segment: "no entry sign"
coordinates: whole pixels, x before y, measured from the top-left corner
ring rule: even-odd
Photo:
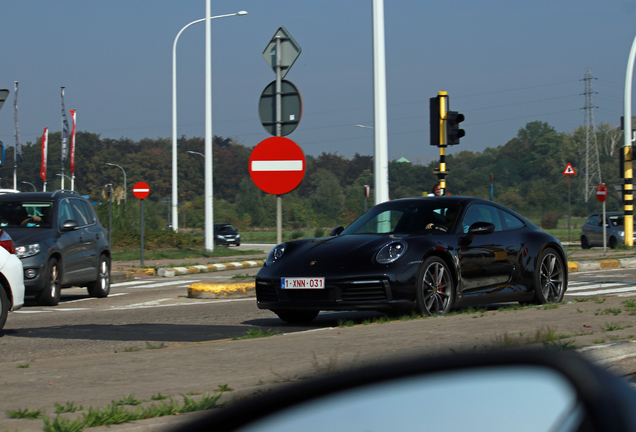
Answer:
[[[133,188],[133,193],[135,197],[141,200],[145,199],[149,194],[150,190],[148,184],[144,182],[137,182]]]
[[[596,196],[599,202],[603,202],[606,200],[607,196],[607,189],[605,185],[604,184],[600,184],[596,189]]]
[[[284,137],[271,137],[258,144],[251,153],[249,164],[250,177],[258,188],[267,193],[277,195],[281,195],[292,191],[300,184],[304,176],[306,167],[305,157],[301,148],[293,141]]]

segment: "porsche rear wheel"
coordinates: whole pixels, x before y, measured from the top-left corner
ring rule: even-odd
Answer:
[[[417,312],[423,315],[444,315],[451,309],[453,302],[455,289],[454,282],[451,272],[444,260],[438,257],[433,256],[426,259],[420,267],[418,275],[416,298],[416,304]]]
[[[565,268],[561,258],[552,248],[547,248],[541,253],[537,262],[538,264],[535,270],[535,303],[539,304],[552,303],[559,303],[563,298],[565,290]]]
[[[291,324],[306,324],[311,322],[318,315],[319,311],[315,310],[278,310],[274,311],[279,318],[284,321]]]

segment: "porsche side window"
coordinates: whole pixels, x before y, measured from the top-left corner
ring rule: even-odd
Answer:
[[[462,222],[464,232],[467,232],[469,227],[476,222],[487,222],[495,224],[495,231],[502,231],[502,225],[499,217],[497,208],[487,205],[478,204],[469,207]]]
[[[522,221],[515,216],[507,212],[503,211],[500,210],[501,215],[505,225],[505,230],[511,230],[523,228],[525,225]]]

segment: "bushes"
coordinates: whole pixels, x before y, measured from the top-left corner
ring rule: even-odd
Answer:
[[[554,213],[545,213],[541,221],[541,227],[544,229],[556,229],[558,224],[559,216],[558,214]]]

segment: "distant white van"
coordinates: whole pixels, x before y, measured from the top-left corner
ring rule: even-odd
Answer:
[[[0,195],[4,194],[13,193],[20,193],[20,191],[15,189],[4,189],[0,188]]]

